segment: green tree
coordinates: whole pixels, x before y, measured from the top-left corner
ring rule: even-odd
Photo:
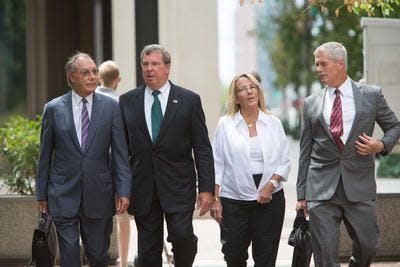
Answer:
[[[0,87],[0,114],[6,112],[13,112],[24,113],[26,109],[25,105],[26,97],[26,1],[18,0],[0,0]]]
[[[305,85],[309,88],[315,76],[312,72],[312,53],[311,34],[312,18],[309,12],[303,12],[304,7],[297,5],[295,0],[281,0],[280,7],[276,15],[272,17],[272,21],[268,18],[262,18],[259,22],[259,36],[264,47],[270,52],[272,63],[277,73],[276,84],[277,88],[284,88],[288,86],[293,86],[295,91],[298,92],[300,87]],[[271,28],[270,23],[272,22],[275,26],[274,35],[270,34]]]
[[[311,83],[318,81],[314,69],[314,63],[313,50],[322,43],[329,41],[337,41],[343,44],[347,49],[349,57],[348,64],[348,75],[357,81],[363,77],[362,30],[360,23],[361,18],[359,15],[365,11],[360,6],[358,12],[343,12],[338,18],[336,10],[343,6],[343,0],[317,1],[280,0],[281,5],[277,13],[272,19],[275,35],[271,35],[270,18],[263,18],[259,23],[259,38],[271,55],[273,65],[277,73],[277,77],[276,84],[278,88],[284,88],[292,85],[297,93],[300,86],[304,86],[308,89],[306,95],[310,94]],[[392,0],[390,8],[391,12],[389,17],[400,17],[400,6],[393,4],[399,2],[400,0]],[[379,16],[387,15],[387,11],[383,11],[375,8],[374,15]],[[318,7],[318,3],[324,4],[322,9]],[[346,0],[346,3],[355,1]],[[374,5],[379,5],[376,0]],[[315,2],[313,5],[309,2]]]
[[[357,16],[389,17],[393,18],[399,16],[400,0],[347,0],[339,1],[337,5],[333,7],[328,6],[329,1],[325,0],[308,0],[311,5],[319,7],[323,12],[328,9],[330,10],[334,9],[336,16],[347,12],[351,13],[354,12]]]
[[[270,46],[271,39],[265,39],[266,33],[269,29],[261,20],[260,25],[260,37],[266,48],[271,54],[272,62],[277,74],[276,84],[278,88],[284,88],[292,85],[297,93],[300,86],[305,86],[307,90],[306,96],[310,94],[311,87],[312,83],[318,80],[314,70],[314,59],[313,52],[318,45],[324,42],[334,40],[343,43],[348,50],[349,56],[348,72],[350,76],[356,80],[362,78],[362,30],[360,26],[360,18],[353,13],[347,13],[338,18],[332,8],[326,8],[323,12],[319,12],[317,6],[309,6],[308,1],[304,1],[302,5],[299,5],[299,1],[293,0],[281,0],[281,8],[276,16],[273,17],[273,21],[276,25],[276,34]],[[333,0],[326,4],[328,6],[333,6],[342,0]]]
[[[363,16],[388,17],[396,17],[400,16],[399,11],[400,4],[400,0],[339,0],[334,10],[336,15],[339,16],[343,10],[350,13],[354,12],[356,15]],[[325,0],[308,0],[307,2],[312,6],[319,7],[323,12],[329,9],[328,4],[331,1]],[[239,0],[240,5],[244,4],[245,0]],[[249,0],[252,5],[256,0]],[[259,4],[264,0],[258,0]]]
[[[34,181],[36,177],[36,170],[39,152],[41,119],[39,116],[36,120],[32,120],[19,116],[13,116],[5,123],[4,127],[0,128],[0,177],[9,190],[15,193],[26,195],[26,194],[30,195],[34,194]]]
[[[318,81],[314,66],[314,59],[313,52],[317,46],[324,42],[331,41],[337,41],[344,44],[348,50],[349,56],[348,70],[349,76],[356,80],[362,79],[362,70],[363,66],[362,57],[362,30],[360,26],[360,17],[352,13],[345,13],[340,18],[336,16],[334,6],[340,4],[341,0],[333,0],[326,3],[326,7],[322,13],[317,6],[310,6],[308,1],[288,0],[281,0],[276,15],[271,18],[264,18],[259,21],[259,37],[261,42],[269,52],[273,66],[276,71],[276,87],[284,90],[289,87],[292,87],[298,96],[294,106],[297,110],[297,118],[298,124],[294,129],[298,129],[301,122],[302,98],[311,94],[311,89],[313,84]],[[275,34],[270,34],[271,30],[271,23],[275,24],[274,29]],[[305,95],[301,95],[300,88],[305,88]]]

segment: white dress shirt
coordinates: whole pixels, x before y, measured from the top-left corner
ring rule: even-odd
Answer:
[[[99,85],[96,89],[96,93],[99,93],[107,96],[112,98],[118,102],[119,100],[119,96],[114,89],[106,87],[100,86]]]
[[[154,101],[154,97],[152,94],[153,90],[146,86],[144,96],[144,100],[145,116],[148,129],[151,138],[153,138],[152,135],[151,111],[151,109]],[[164,117],[164,115],[166,110],[170,89],[170,84],[168,80],[158,91],[160,91],[160,94],[158,95],[159,101],[160,99],[161,109]]]
[[[250,167],[250,156],[249,133],[247,124],[239,111],[233,116],[224,115],[219,121],[212,141],[216,180],[216,184],[221,186],[220,196],[240,200],[256,200],[262,187],[267,183],[274,174],[280,175],[286,181],[290,170],[290,161],[288,151],[288,142],[281,123],[279,119],[271,114],[266,114],[260,110],[256,125],[263,155],[264,167],[260,184],[257,189],[255,185],[252,171]],[[274,192],[276,192],[282,189],[282,182],[279,186]]]
[[[74,122],[75,127],[77,136],[79,141],[79,144],[81,144],[81,117],[83,104],[82,99],[82,97],[80,96],[72,90],[72,107]],[[89,118],[90,121],[92,108],[93,100],[93,93],[92,93],[86,97],[87,102],[86,106],[88,112]]]
[[[341,99],[342,108],[343,130],[343,134],[341,137],[343,144],[346,144],[354,119],[355,115],[355,106],[352,85],[351,80],[348,76],[344,83],[339,87]],[[336,88],[328,87],[325,96],[323,115],[326,122],[328,126],[328,129],[330,129],[330,119],[334,100],[335,100],[336,96],[334,92]]]

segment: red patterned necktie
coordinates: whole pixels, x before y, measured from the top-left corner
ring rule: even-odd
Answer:
[[[333,137],[340,150],[343,150],[344,146],[344,145],[340,137],[343,135],[343,127],[342,110],[342,106],[341,102],[340,91],[339,89],[335,89],[335,92],[334,92],[336,96],[333,105],[330,120],[330,130]]]

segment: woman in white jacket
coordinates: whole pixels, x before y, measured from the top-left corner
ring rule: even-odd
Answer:
[[[235,77],[230,85],[228,97],[227,114],[220,118],[212,143],[215,164],[216,180],[215,197],[211,212],[212,217],[220,223],[222,250],[228,267],[246,266],[248,246],[252,243],[252,251],[255,267],[262,266],[275,266],[285,211],[285,199],[283,190],[282,181],[286,180],[290,169],[290,162],[288,154],[288,142],[280,120],[267,111],[263,92],[260,82],[251,74],[242,74]]]

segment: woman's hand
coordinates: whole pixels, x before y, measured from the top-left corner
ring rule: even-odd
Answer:
[[[219,197],[215,197],[213,203],[212,202],[210,213],[213,219],[220,223],[222,218],[222,206]]]
[[[267,182],[263,187],[261,190],[257,199],[257,202],[261,204],[265,204],[269,203],[272,199],[272,195],[275,188],[274,187],[271,182]]]

